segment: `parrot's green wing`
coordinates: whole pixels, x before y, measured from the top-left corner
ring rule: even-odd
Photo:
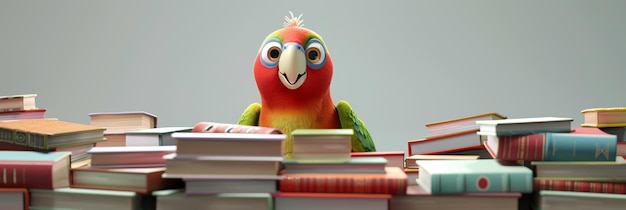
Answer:
[[[374,142],[367,128],[361,119],[357,117],[349,103],[342,100],[337,103],[336,108],[337,112],[339,116],[340,123],[342,128],[350,128],[354,129],[355,133],[352,137],[352,152],[372,152],[376,151]]]
[[[261,108],[261,104],[257,103],[252,103],[252,104],[248,106],[244,112],[242,114],[237,124],[244,125],[254,126],[258,126],[260,113]]]

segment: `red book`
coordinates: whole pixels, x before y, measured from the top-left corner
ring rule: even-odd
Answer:
[[[481,142],[481,137],[477,135],[478,129],[474,129],[440,136],[424,138],[425,139],[412,140],[408,141],[408,149],[409,155],[424,154],[434,154],[449,153],[458,151],[463,150],[467,150],[467,148],[471,148],[482,147]]]
[[[15,209],[15,210],[19,209],[28,210],[29,204],[29,193],[27,188],[0,188],[0,200],[2,205],[1,209]]]
[[[386,174],[348,174],[328,173],[324,174],[316,173],[283,173],[283,179],[279,181],[279,191],[284,192],[297,192],[320,193],[359,193],[382,194],[402,195],[406,193],[406,188],[408,183],[407,176],[401,168],[395,167],[386,167]]]
[[[609,182],[595,181],[573,180],[542,179],[535,178],[533,181],[533,187],[534,191],[547,190],[564,191],[587,192],[601,193],[622,194],[626,194],[626,182]]]
[[[32,188],[51,189],[56,188],[69,187],[70,178],[70,152],[49,152],[45,153],[41,152],[23,151],[0,151],[0,176],[3,178],[0,181],[0,188]]]

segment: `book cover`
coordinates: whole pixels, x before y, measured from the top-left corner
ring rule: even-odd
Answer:
[[[166,179],[162,178],[162,174],[166,171],[164,167],[132,168],[104,168],[80,167],[71,169],[72,177],[72,181],[70,186],[74,188],[100,189],[105,190],[110,190],[131,191],[144,194],[154,192],[152,191],[165,189],[180,188],[184,187],[184,183],[179,179]]]
[[[20,94],[18,95],[14,95],[0,96],[0,111],[4,112],[7,111],[17,111],[22,110],[37,109],[35,101],[37,94]]]
[[[172,177],[177,174],[182,176],[187,174],[196,175],[277,175],[280,165],[283,160],[283,156],[277,157],[245,156],[205,156],[183,155],[182,155],[176,153],[163,156],[166,162],[166,174],[171,174],[168,176]]]
[[[42,149],[50,149],[56,147],[81,143],[93,143],[105,140],[104,135],[104,128],[100,127],[64,121],[49,119],[23,119],[25,120],[4,121],[0,121],[0,141],[4,142],[32,147]]]
[[[0,204],[2,204],[2,209],[13,210],[28,210],[29,204],[29,193],[27,188],[0,188]]]
[[[513,118],[498,120],[481,120],[476,122],[479,126],[479,135],[494,135],[498,136],[519,135],[546,132],[571,132],[571,124],[574,118],[554,117],[534,117],[532,118]]]
[[[443,154],[439,155],[412,155],[405,158],[406,165],[405,163],[406,168],[418,168],[418,166],[416,162],[418,160],[461,160],[465,159],[467,160],[478,159],[481,157],[478,155],[456,155],[454,154],[450,155]]]
[[[138,130],[130,131],[125,132],[125,146],[165,146],[176,145],[176,141],[172,136],[173,133],[178,132],[191,132],[192,128],[190,127],[161,127],[157,128],[154,128]]]
[[[374,152],[351,152],[351,158],[357,158],[378,157],[382,157],[386,159],[387,161],[387,166],[393,166],[401,168],[405,167],[404,166],[405,151],[376,151]]]
[[[0,151],[31,151],[50,152],[54,151],[65,152],[71,152],[71,162],[75,162],[83,160],[90,158],[90,155],[87,154],[89,150],[94,147],[94,143],[88,143],[72,145],[61,146],[53,148],[47,149],[40,149],[32,147],[21,145],[13,144],[5,142],[0,142]]]
[[[135,146],[131,147],[121,146],[115,147],[94,147],[87,152],[91,155],[91,167],[114,168],[143,167],[164,167],[166,163],[162,156],[175,153],[177,148],[176,146]]]
[[[41,119],[45,118],[45,114],[47,110],[43,108],[36,108],[34,109],[23,110],[11,111],[4,111],[0,112],[0,121],[11,120],[32,119]]]
[[[426,137],[428,138],[443,135],[471,130],[475,130],[480,127],[474,121],[483,120],[490,120],[507,119],[507,117],[498,113],[494,112],[487,112],[479,114],[467,116],[441,121],[426,123],[425,125],[427,133]]]
[[[47,189],[68,187],[70,183],[70,152],[49,152],[19,151],[0,151],[0,175],[2,178],[2,182],[0,182],[0,187],[5,188],[40,188]]]
[[[383,174],[386,173],[385,168],[387,164],[387,159],[380,157],[363,157],[359,158],[353,158],[344,161],[324,160],[315,160],[317,159],[306,160],[290,159],[282,161],[284,172],[285,174],[292,173],[371,173],[379,173]]]
[[[499,192],[488,193],[484,192],[478,193],[466,193],[439,195],[434,195],[428,192],[427,192],[418,185],[408,186],[406,195],[394,195],[392,198],[392,204],[393,210],[448,210],[469,209],[492,210],[512,210],[525,209],[523,208],[518,208],[521,201],[522,194],[518,192]]]
[[[487,136],[487,140],[485,146],[495,159],[517,161],[515,160],[534,161],[614,161],[616,157],[617,141],[616,136],[607,134],[597,128],[582,128],[574,128],[573,132],[565,133],[554,133],[550,132],[510,136],[497,136],[491,135]]]
[[[450,152],[461,150],[465,148],[472,147],[482,147],[481,139],[479,135],[475,133],[479,130],[471,130],[467,131],[429,138],[420,139],[416,140],[408,140],[408,155],[429,154],[435,153]]]
[[[192,132],[197,132],[220,133],[237,133],[260,134],[281,134],[284,133],[280,130],[275,128],[258,126],[253,126],[234,124],[225,123],[209,122],[202,121],[195,124],[193,128],[192,127]]]
[[[542,190],[572,191],[581,192],[606,193],[617,194],[626,194],[626,182],[600,181],[571,180],[551,179],[534,178],[533,181],[533,188],[535,192]]]
[[[585,109],[580,112],[583,114],[584,121],[580,126],[587,127],[622,127],[626,126],[626,107],[603,107],[601,108],[597,108]]]
[[[406,188],[408,184],[406,175],[403,169],[396,167],[385,167],[386,173],[382,174],[358,174],[336,173],[318,174],[320,173],[281,173],[285,177],[279,183],[279,190],[282,192],[298,192],[321,193],[362,193],[385,194],[401,195],[406,193]]]
[[[419,168],[417,183],[427,191],[433,194],[447,194],[477,192],[515,192],[528,193],[532,192],[532,181],[533,175],[532,170],[526,167],[512,163],[506,163],[500,162],[494,159],[480,159],[476,160],[424,160],[416,161]]]
[[[391,209],[390,203],[393,195],[387,194],[355,193],[310,193],[288,192],[273,193],[275,205],[275,210],[291,210],[295,209],[302,210],[337,209],[346,210],[372,210]]]
[[[256,134],[234,133],[215,133],[193,132],[178,132],[171,135],[177,142],[177,154],[182,155],[204,155],[227,156],[278,156],[282,157],[283,151],[282,143],[286,138],[286,134]]]
[[[615,161],[532,161],[527,164],[535,170],[535,177],[539,178],[550,179],[575,180],[598,181],[618,181],[622,182],[626,181],[626,161],[622,156],[618,156]]]

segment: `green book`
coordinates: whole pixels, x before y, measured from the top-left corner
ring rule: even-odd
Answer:
[[[173,133],[178,132],[191,132],[192,127],[158,127],[160,128],[141,129],[143,130],[126,131],[126,146],[165,146],[176,145],[176,141],[172,136]]]
[[[515,192],[528,193],[532,192],[532,170],[524,166],[513,164],[505,164],[493,159],[477,159],[475,160],[420,160],[416,161],[419,168],[417,183],[425,190],[433,194],[450,194],[480,192]]]

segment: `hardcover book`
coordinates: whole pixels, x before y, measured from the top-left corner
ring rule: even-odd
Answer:
[[[95,147],[88,151],[91,156],[91,167],[108,168],[150,167],[165,167],[166,163],[162,156],[175,153],[176,151],[176,146],[135,146],[133,147]]]
[[[616,135],[617,137],[617,141],[620,142],[626,142],[626,127],[601,127],[599,129],[608,134]]]
[[[183,179],[185,184],[185,194],[190,195],[218,194],[219,193],[272,193],[277,191],[278,179]]]
[[[573,180],[600,181],[618,181],[622,182],[626,181],[626,161],[622,156],[618,156],[615,161],[532,161],[528,164],[534,169],[536,178],[550,179]]]
[[[352,159],[359,158],[378,157],[382,157],[386,159],[387,161],[387,166],[393,166],[401,168],[404,168],[404,164],[405,152],[403,151],[377,151],[373,152],[351,152],[351,157]]]
[[[156,204],[159,210],[170,210],[193,209],[234,209],[245,210],[249,209],[268,210],[273,210],[274,204],[272,196],[270,193],[221,193],[215,194],[189,195],[185,194],[184,189],[172,189],[168,190],[162,190],[153,192],[152,194],[156,199]]]
[[[467,131],[429,138],[420,139],[416,140],[408,140],[408,155],[430,154],[437,153],[448,153],[458,151],[463,149],[468,148],[482,147],[481,139],[479,135],[475,133],[479,130],[471,130]]]
[[[29,204],[29,193],[27,188],[0,188],[0,204],[2,204],[2,209],[13,210],[28,210]]]
[[[110,209],[120,210],[134,210],[155,209],[155,199],[150,196],[128,191],[104,190],[75,188],[60,188],[56,189],[30,189],[30,210],[68,209],[112,210]]]
[[[425,125],[427,133],[426,137],[429,138],[444,135],[472,130],[476,130],[480,127],[474,122],[480,120],[491,120],[506,119],[507,117],[503,115],[499,114],[495,112],[488,112],[479,114],[461,117],[442,121],[427,123]]]
[[[197,132],[220,133],[237,133],[260,134],[282,134],[283,132],[278,129],[269,127],[255,126],[242,125],[236,124],[223,123],[211,122],[203,122],[205,121],[196,123],[192,129],[192,132]]]
[[[291,159],[282,161],[284,172],[285,174],[294,173],[369,173],[377,173],[382,174],[386,173],[385,168],[388,162],[384,157],[363,157],[361,158],[354,158],[344,161],[315,160],[305,160]]]
[[[476,121],[476,124],[479,125],[479,135],[493,135],[497,136],[520,135],[545,132],[571,132],[571,124],[574,118],[552,117],[536,117],[532,118],[519,118],[496,120],[484,120]]]
[[[0,183],[0,188],[40,188],[47,189],[68,187],[70,183],[70,152],[49,152],[19,151],[0,151],[0,171],[2,179]]]
[[[84,160],[90,158],[88,151],[94,147],[93,143],[80,144],[72,145],[61,146],[53,148],[47,149],[40,149],[32,147],[4,142],[0,142],[0,151],[29,151],[50,152],[54,151],[63,152],[71,152],[71,161],[72,163]]]
[[[279,192],[274,194],[273,194],[275,205],[274,210],[292,210],[296,209],[301,210],[336,209],[347,210],[384,210],[391,209],[390,203],[392,196],[388,194],[346,193],[307,193],[285,192]]]
[[[417,161],[419,169],[417,183],[425,190],[433,194],[448,194],[478,192],[515,192],[528,193],[532,192],[532,181],[533,175],[532,170],[524,166],[513,163],[506,163],[491,159],[479,159],[477,160],[423,160]]]
[[[37,94],[19,94],[21,95],[16,95],[0,96],[0,111],[4,112],[5,111],[15,111],[24,110],[37,109],[35,101]]]
[[[84,143],[94,143],[104,141],[104,128],[76,123],[50,119],[23,119],[25,120],[5,121],[0,121],[0,142],[4,142],[32,147],[40,149],[50,149],[61,146]]]
[[[406,168],[418,168],[416,161],[421,160],[472,160],[479,159],[480,155],[412,155],[410,156],[409,156],[405,159],[406,163]]]
[[[126,134],[124,133],[105,133],[104,135],[106,139],[105,141],[98,142],[96,143],[96,147],[121,147],[126,146]]]
[[[191,132],[192,127],[158,127],[160,128],[141,129],[143,130],[127,131],[125,134],[125,146],[165,146],[176,145],[176,141],[172,136],[173,133],[178,132]]]
[[[219,175],[226,176],[247,175],[270,176],[276,176],[278,172],[283,157],[241,156],[203,156],[181,155],[174,153],[163,157],[166,161],[166,172],[167,177],[172,177],[185,178],[185,175]]]
[[[177,154],[182,155],[195,155],[228,156],[253,156],[276,157],[282,157],[283,153],[282,144],[286,137],[286,134],[254,134],[232,133],[211,133],[189,132],[172,133],[172,136],[177,142]]]
[[[128,131],[139,130],[153,128],[157,128],[157,116],[151,113],[143,111],[125,111],[123,112],[105,112],[89,113],[90,120],[90,124],[94,126],[98,126],[106,128],[105,134],[122,134]]]
[[[336,159],[338,160],[343,159],[347,160],[351,158],[351,152],[352,148],[351,143],[351,137],[354,133],[354,129],[297,129],[291,132],[293,140],[293,159]]]
[[[626,107],[605,107],[603,108],[594,108],[582,110],[581,112],[583,115],[584,121],[581,126],[586,127],[622,127],[626,126]]]
[[[535,178],[533,181],[533,188],[535,192],[543,190],[571,191],[580,192],[606,193],[617,194],[626,194],[626,182],[602,181],[569,180],[553,179],[549,179]]]
[[[6,111],[0,112],[0,121],[11,120],[32,119],[41,119],[45,118],[46,109],[42,108],[37,108],[39,109],[20,110],[16,111]]]
[[[145,194],[158,190],[184,187],[184,183],[179,179],[166,179],[162,178],[162,174],[166,171],[164,167],[148,168],[102,168],[80,167],[72,169],[72,180],[71,187],[76,188],[98,189],[109,190],[130,191]]]
[[[406,195],[394,195],[392,198],[392,205],[394,210],[448,210],[469,209],[492,210],[520,210],[518,202],[520,203],[521,193],[517,192],[485,193],[487,192],[475,193],[463,193],[457,194],[435,195],[427,192],[418,185],[408,186]]]
[[[617,140],[615,135],[609,135],[597,128],[574,128],[574,131],[567,133],[554,133],[550,132],[510,136],[497,136],[491,135],[487,136],[487,140],[484,145],[492,155],[494,159],[514,161],[520,160],[527,161],[614,161],[616,157]]]
[[[358,174],[336,173],[328,173],[324,174],[314,173],[283,173],[284,178],[279,181],[279,190],[282,192],[298,192],[321,193],[359,193],[386,194],[401,195],[406,193],[406,188],[408,184],[407,180],[407,176],[401,168],[395,167],[386,167],[386,173],[382,174]]]
[[[586,210],[591,209],[614,210],[622,210],[626,205],[626,195],[622,194],[611,194],[603,193],[581,192],[563,191],[547,190],[543,190],[538,192],[539,196],[539,202],[538,209],[545,210]]]

